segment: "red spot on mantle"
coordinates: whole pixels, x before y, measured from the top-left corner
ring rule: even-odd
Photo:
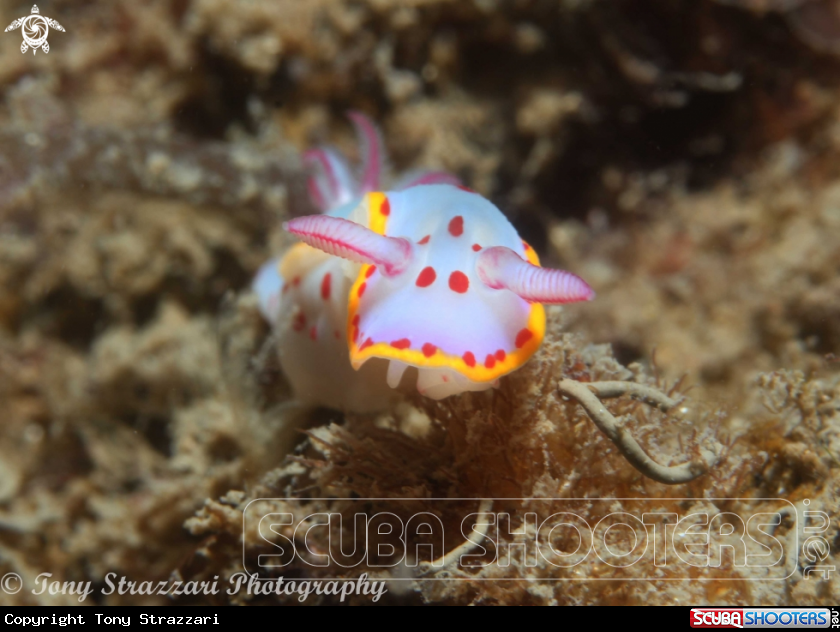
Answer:
[[[478,244],[473,244],[472,246],[472,250],[476,252],[480,251],[483,248]]]
[[[430,239],[430,235],[427,235],[421,239],[418,243],[418,244],[423,245],[428,243]]]
[[[466,365],[470,367],[474,367],[476,363],[475,357],[472,352],[468,351],[462,355],[463,359]]]
[[[331,273],[326,273],[322,279],[321,288],[321,295],[322,299],[327,300],[330,298],[331,286]]]
[[[502,362],[506,359],[506,354],[504,350],[500,349],[496,351],[495,356],[496,360],[500,362]]]
[[[410,347],[410,341],[406,338],[402,338],[404,339],[397,340],[390,343],[391,346],[397,349],[405,349]]]
[[[450,289],[458,293],[466,293],[469,287],[469,279],[463,272],[455,271],[451,273],[449,280],[449,285]]]
[[[417,278],[416,283],[417,287],[427,287],[433,283],[436,279],[436,273],[432,267],[425,267],[420,273]]]
[[[388,198],[386,197],[380,206],[380,213],[384,216],[389,216],[390,214],[390,204]]]
[[[365,292],[367,284],[364,282],[359,286],[358,291],[358,297],[361,298]]]
[[[515,341],[515,345],[517,348],[521,348],[533,337],[533,333],[528,328],[524,328],[518,332]]]
[[[306,316],[303,311],[299,311],[294,317],[292,326],[294,331],[300,332],[305,328],[306,324]]]
[[[425,343],[422,347],[422,351],[425,357],[429,358],[433,356],[437,351],[437,347],[430,343]]]
[[[316,326],[313,325],[310,329],[309,332],[309,336],[313,341],[317,340],[317,331]]]
[[[373,341],[369,336],[359,348],[359,352],[373,345]]]
[[[496,363],[496,359],[492,354],[488,354],[486,357],[485,362],[484,364],[487,369],[492,368],[494,367]]]
[[[370,266],[367,271],[366,274],[366,278],[370,278],[375,272],[376,270],[376,266]]]
[[[448,229],[449,232],[452,236],[457,237],[461,236],[463,234],[464,226],[464,222],[463,217],[459,215],[455,217],[449,222]]]

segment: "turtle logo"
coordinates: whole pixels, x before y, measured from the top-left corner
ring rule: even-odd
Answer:
[[[31,46],[34,55],[38,48],[42,48],[45,53],[49,53],[49,45],[47,39],[50,27],[59,31],[66,31],[58,22],[52,19],[41,16],[37,5],[33,5],[30,15],[14,20],[4,31],[9,32],[23,26],[22,33],[24,41],[21,46],[21,52],[25,54]]]

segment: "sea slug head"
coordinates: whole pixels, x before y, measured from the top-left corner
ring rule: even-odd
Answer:
[[[311,246],[357,263],[348,300],[347,334],[350,361],[356,369],[372,357],[390,360],[388,382],[395,388],[407,367],[419,368],[418,388],[422,394],[437,399],[468,390],[483,390],[497,384],[498,378],[520,367],[540,347],[545,331],[544,305],[591,300],[595,293],[582,279],[566,271],[541,268],[536,254],[519,236],[503,214],[485,198],[462,187],[445,184],[424,184],[389,193],[368,192],[347,219],[324,215],[302,217],[289,221],[285,228]]]

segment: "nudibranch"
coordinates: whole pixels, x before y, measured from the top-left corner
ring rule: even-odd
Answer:
[[[595,294],[583,280],[569,272],[541,267],[536,253],[520,237],[501,211],[480,195],[463,187],[455,177],[441,172],[418,173],[386,192],[380,191],[383,149],[377,130],[369,120],[356,112],[349,115],[362,142],[363,170],[358,183],[341,154],[327,147],[312,150],[303,157],[314,171],[309,181],[311,197],[325,214],[294,218],[283,226],[301,240],[280,259],[265,264],[254,283],[263,315],[275,326],[281,364],[301,402],[366,412],[386,406],[409,366],[418,370],[417,389],[424,395],[438,400],[465,391],[481,391],[497,385],[500,377],[522,366],[541,345],[545,330],[544,305],[590,300]]]

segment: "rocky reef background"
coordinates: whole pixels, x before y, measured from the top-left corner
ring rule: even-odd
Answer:
[[[369,511],[409,512],[405,498],[650,498],[663,510],[745,515],[781,509],[775,497],[830,516],[828,565],[839,565],[840,528],[840,3],[826,0],[146,0],[128,2],[55,0],[38,6],[67,30],[50,33],[50,53],[20,54],[20,32],[0,33],[0,574],[18,572],[29,586],[39,573],[100,586],[109,571],[137,580],[226,578],[242,568],[242,510],[255,498],[302,498],[288,506],[353,512],[343,497],[382,497]],[[299,153],[327,140],[352,155],[356,148],[343,112],[359,109],[381,124],[395,174],[418,167],[450,170],[501,208],[546,263],[578,272],[598,291],[597,301],[553,311],[548,340],[535,359],[492,391],[433,403],[411,395],[396,410],[371,418],[295,407],[247,285],[260,264],[289,243],[279,227],[284,217],[310,212]],[[796,554],[784,559],[788,580],[754,582],[731,564],[696,570],[692,581],[633,581],[635,572],[589,561],[577,571],[609,581],[570,581],[571,571],[522,565],[495,582],[491,572],[458,571],[392,582],[387,603],[828,605],[840,601],[839,576],[805,578],[809,561]],[[586,381],[623,378],[685,393],[687,414],[678,419],[625,398],[609,404],[659,462],[682,463],[709,440],[724,448],[721,465],[689,484],[667,487],[633,470],[577,405],[556,392],[562,377]],[[76,597],[21,592],[0,602],[72,604]],[[555,510],[551,500],[502,504],[516,523],[529,511]],[[30,13],[29,3],[1,1],[0,24]],[[99,603],[169,603],[167,597],[97,596]],[[239,595],[235,602],[267,603],[297,599]],[[225,602],[223,596],[179,598],[177,603]],[[797,527],[788,520],[774,532],[789,541]],[[356,576],[363,571],[326,568],[321,576]],[[422,501],[425,510],[447,514],[439,503]],[[445,507],[473,511],[477,500]],[[266,551],[246,546],[246,559]]]

